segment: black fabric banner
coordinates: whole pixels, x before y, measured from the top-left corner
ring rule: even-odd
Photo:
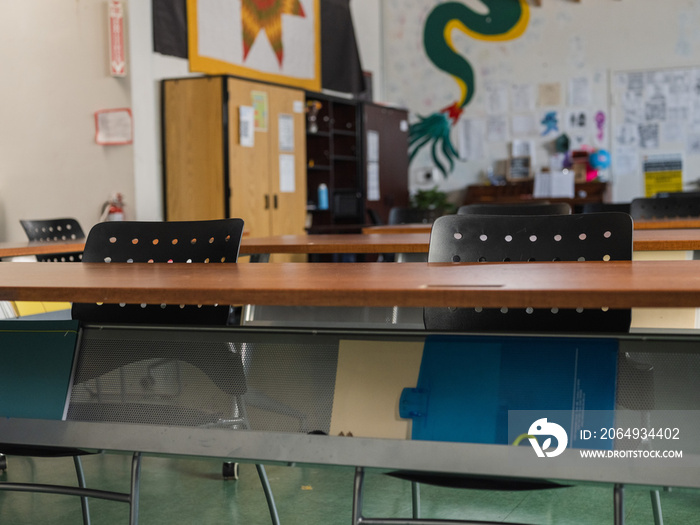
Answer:
[[[164,55],[173,56],[183,58],[188,58],[188,39],[186,5],[186,0],[152,0],[152,10],[154,46],[154,51]]]
[[[321,0],[321,22],[322,88],[351,93],[358,95],[365,91],[365,83],[355,37],[354,27],[349,6],[349,0]]]

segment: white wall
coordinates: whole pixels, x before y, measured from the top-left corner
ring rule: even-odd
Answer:
[[[103,0],[57,1],[53,0],[36,0],[26,1],[0,0],[0,53],[3,79],[0,83],[0,234],[0,240],[26,240],[18,219],[72,216],[87,230],[98,220],[102,205],[115,190],[123,193],[128,207],[134,204],[133,146],[100,146],[95,144],[94,114],[96,110],[131,106],[129,80],[109,77],[107,33],[107,3]]]
[[[384,101],[382,61],[382,12],[383,0],[350,0],[350,6],[356,38],[363,70],[372,72],[373,91],[374,101]]]

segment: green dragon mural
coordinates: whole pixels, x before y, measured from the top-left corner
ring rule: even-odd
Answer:
[[[526,0],[480,0],[488,9],[488,14],[479,14],[461,2],[444,2],[435,7],[427,17],[423,32],[424,48],[428,57],[433,64],[453,77],[460,89],[460,98],[452,104],[426,117],[418,116],[419,120],[410,126],[409,135],[410,162],[423,147],[430,146],[432,158],[436,166],[445,176],[454,169],[454,160],[459,157],[450,139],[450,131],[459,118],[464,108],[471,100],[475,91],[475,83],[474,72],[469,62],[457,52],[452,40],[453,31],[458,30],[476,39],[487,41],[503,41],[515,39],[523,34],[529,21],[529,8]],[[441,154],[447,160],[449,170],[440,159]]]

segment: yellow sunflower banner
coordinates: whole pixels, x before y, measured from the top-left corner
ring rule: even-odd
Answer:
[[[320,13],[319,0],[187,0],[189,64],[190,71],[208,74],[230,74],[318,91],[321,87],[320,60]]]

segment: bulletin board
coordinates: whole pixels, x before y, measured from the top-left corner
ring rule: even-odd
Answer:
[[[644,193],[650,197],[658,191],[684,191],[683,173],[697,172],[697,168],[688,169],[700,163],[700,67],[686,67],[613,72],[611,79],[611,92],[613,127],[612,132],[612,153],[613,171],[618,179],[634,178],[644,185]],[[663,164],[674,168],[648,169]],[[686,175],[687,180],[695,177]]]

